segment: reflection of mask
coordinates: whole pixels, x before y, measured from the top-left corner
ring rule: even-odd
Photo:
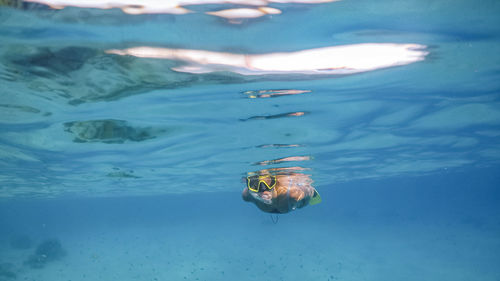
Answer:
[[[251,176],[247,177],[247,186],[250,191],[255,192],[262,192],[268,190],[272,190],[276,185],[276,176],[269,175],[267,176],[260,176],[254,175],[256,176]],[[266,179],[270,178],[270,184],[266,183]]]

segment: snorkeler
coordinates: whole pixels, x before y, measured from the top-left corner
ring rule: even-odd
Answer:
[[[265,212],[272,213],[287,213],[296,209],[304,207],[308,205],[314,205],[321,202],[321,198],[318,193],[312,185],[312,181],[308,175],[294,173],[286,175],[273,175],[269,174],[248,176],[246,180],[248,186],[243,190],[242,197],[244,201],[252,202],[260,209]]]

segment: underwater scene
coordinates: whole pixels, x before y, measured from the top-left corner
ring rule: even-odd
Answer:
[[[0,281],[188,280],[323,281],[500,281],[500,0],[441,0],[141,0],[0,0]]]

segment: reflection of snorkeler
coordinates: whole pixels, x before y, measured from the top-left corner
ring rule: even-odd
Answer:
[[[265,212],[272,213],[287,213],[296,209],[311,205],[317,204],[321,202],[321,198],[318,193],[312,185],[312,181],[308,175],[294,173],[287,175],[256,175],[247,177],[247,186],[243,191],[242,196],[244,201],[252,202],[260,209]]]

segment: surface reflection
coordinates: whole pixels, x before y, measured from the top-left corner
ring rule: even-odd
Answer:
[[[21,48],[14,46],[3,48],[0,56],[4,63],[4,69],[0,75],[14,83],[22,83],[30,91],[48,100],[65,100],[72,105],[79,105],[83,103],[101,101],[112,101],[143,93],[153,89],[176,89],[197,84],[222,83],[242,83],[257,79],[269,80],[282,79],[282,75],[295,75],[303,73],[312,75],[297,75],[302,79],[309,79],[326,75],[337,75],[366,71],[366,68],[355,68],[358,59],[365,57],[368,62],[371,55],[377,56],[377,52],[359,54],[361,58],[354,58],[354,64],[347,63],[344,68],[338,68],[341,62],[333,57],[329,63],[328,57],[322,58],[316,56],[322,53],[340,55],[348,50],[368,47],[355,45],[315,49],[286,53],[272,53],[260,55],[253,55],[195,50],[140,47],[122,50],[110,50],[106,54],[100,49],[79,46],[47,47],[25,45]],[[267,98],[310,93],[308,89],[262,89],[242,92],[249,98]],[[414,60],[423,59],[426,54],[425,49],[412,49],[407,45],[382,44],[376,48],[394,48],[408,55],[415,55]],[[253,119],[268,119],[285,117],[279,114],[278,116],[257,116]],[[390,58],[384,65],[389,66],[396,59]],[[385,57],[375,57],[376,61],[382,62]],[[278,76],[265,76],[266,72]],[[141,58],[163,58],[156,60]],[[311,57],[311,61],[302,61]]]
[[[10,61],[15,65],[30,73],[42,76],[52,77],[56,74],[64,74],[66,75],[71,72],[79,70],[91,59],[98,55],[98,51],[95,49],[84,47],[74,46],[70,46],[59,49],[39,48],[31,52],[27,55],[20,55],[9,57]]]
[[[299,147],[302,145],[296,144],[266,144],[257,146],[259,148],[288,148]]]
[[[281,10],[269,7],[261,7],[257,8],[241,8],[221,10],[212,12],[206,12],[206,14],[216,16],[222,18],[228,19],[229,23],[238,24],[242,23],[241,19],[246,19],[259,18],[268,15],[277,15],[283,12]]]
[[[120,169],[121,168],[114,167],[112,172],[110,172],[106,175],[107,177],[116,178],[128,178],[137,179],[142,177],[138,176],[134,175],[134,171],[132,170],[128,170],[128,171]]]
[[[75,137],[73,141],[76,142],[91,142],[114,143],[123,143],[126,141],[131,141],[138,142],[154,138],[160,133],[162,133],[162,130],[156,130],[149,128],[144,128],[134,127],[130,125],[125,121],[121,120],[94,120],[90,121],[82,121],[68,122],[64,124],[65,131],[72,133]]]
[[[358,44],[309,49],[293,52],[288,52],[257,54],[242,54],[189,49],[179,49],[148,47],[144,46],[129,48],[121,50],[113,49],[105,52],[118,55],[127,55],[144,58],[154,58],[178,61],[185,64],[171,68],[175,71],[197,74],[226,71],[244,75],[277,75],[292,74],[327,75],[352,74],[390,67],[404,65],[424,60],[428,52],[424,50],[427,46],[415,44],[370,43]]]
[[[145,0],[141,1],[137,0],[107,1],[91,0],[24,0],[24,2],[29,2],[43,4],[55,9],[62,9],[66,7],[94,8],[105,9],[118,8],[128,14],[176,14],[178,15],[196,12],[184,7],[189,6],[223,4],[229,5],[256,6],[257,8],[239,8],[222,10],[206,13],[226,18],[253,18],[262,16],[268,14],[278,14],[282,12],[276,8],[266,7],[270,4],[275,3],[285,4],[290,3],[311,4],[315,4],[332,2],[340,0],[171,0],[167,1],[155,0]],[[20,0],[12,2],[11,6],[19,6]]]
[[[310,92],[312,91],[308,90],[285,89],[281,90],[267,90],[249,91],[245,91],[244,94],[249,98],[271,98],[290,95],[295,95],[307,93],[312,93]]]
[[[294,156],[290,157],[286,157],[272,160],[267,160],[261,161],[256,163],[256,165],[261,165],[261,166],[277,164],[285,162],[300,161],[307,161],[311,160],[311,157],[309,156]]]
[[[291,112],[273,115],[259,116],[253,116],[246,119],[242,119],[241,121],[258,120],[277,119],[281,118],[294,117],[299,117],[308,114],[308,112],[298,111],[300,112]]]
[[[204,79],[200,77],[199,79],[188,74],[175,72],[170,69],[175,64],[162,61],[151,61],[113,55],[103,53],[101,49],[77,46],[57,47],[44,47],[27,45],[22,47],[16,46],[8,46],[0,51],[0,58],[4,68],[0,70],[0,78],[8,80],[11,85],[18,83],[23,85],[23,91],[30,91],[44,99],[51,100],[64,100],[73,105],[79,105],[87,102],[112,101],[143,93],[153,89],[168,89],[184,87],[196,83],[205,83]],[[229,78],[225,80],[222,78],[218,81],[234,81]],[[7,104],[4,100],[3,104]]]
[[[309,175],[297,172],[290,168],[286,170],[262,170],[248,174],[246,181],[246,186],[241,194],[244,201],[253,203],[261,210],[268,213],[287,213],[304,207],[310,205],[314,205],[321,202],[321,198],[319,194],[313,186],[313,181]]]

